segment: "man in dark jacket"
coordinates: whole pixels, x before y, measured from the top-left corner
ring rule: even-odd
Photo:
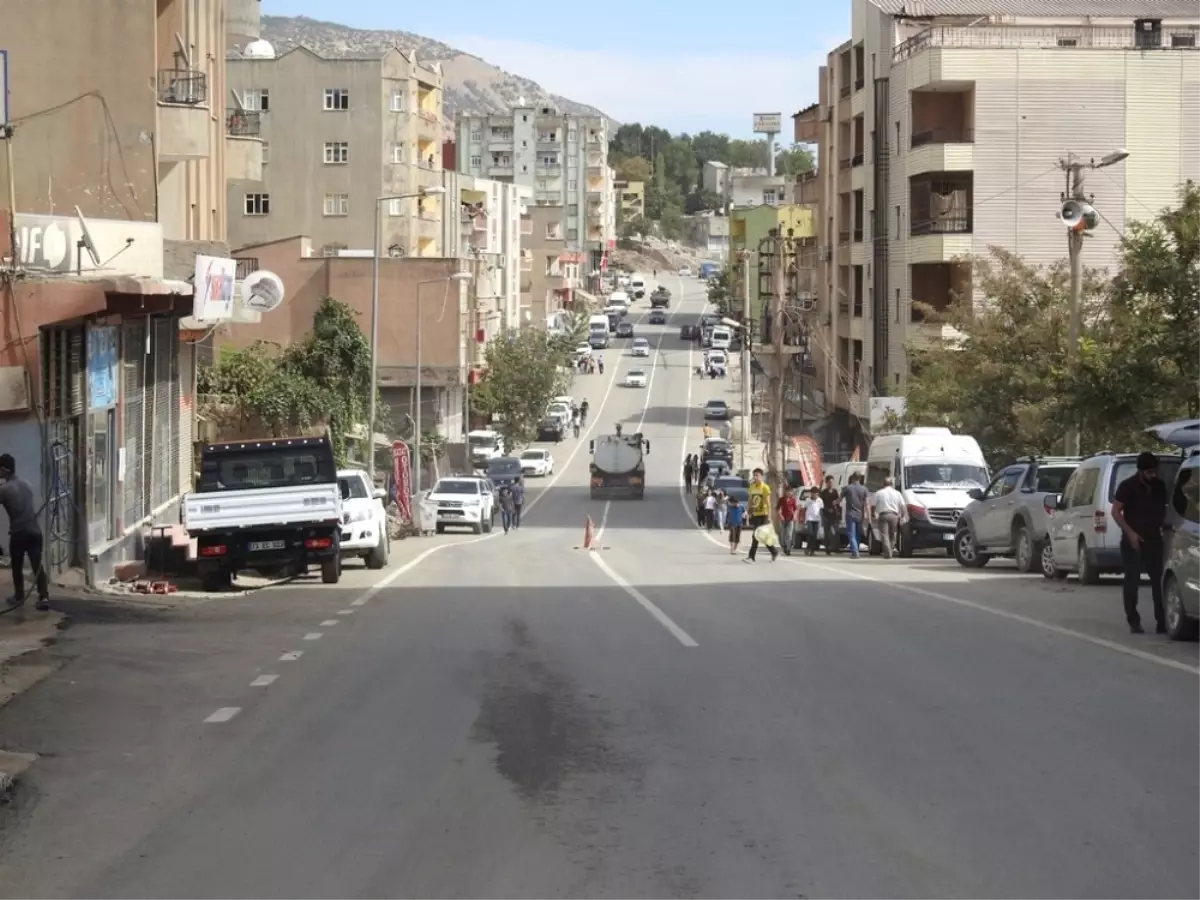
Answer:
[[[1125,614],[1132,634],[1144,633],[1138,610],[1139,577],[1144,570],[1150,581],[1153,607],[1156,623],[1156,633],[1163,634],[1167,632],[1163,599],[1164,529],[1168,497],[1167,488],[1159,477],[1159,459],[1153,452],[1142,452],[1137,459],[1137,473],[1124,480],[1117,488],[1111,508],[1113,520],[1123,532],[1120,546],[1123,568],[1123,597]]]
[[[33,490],[28,482],[16,476],[14,459],[11,454],[0,454],[0,504],[6,511],[10,524],[10,539],[9,548],[14,595],[8,600],[9,606],[18,606],[24,603],[26,596],[24,584],[24,564],[27,556],[34,574],[38,598],[35,608],[48,611],[48,580],[43,565],[43,535],[37,518],[38,511]]]

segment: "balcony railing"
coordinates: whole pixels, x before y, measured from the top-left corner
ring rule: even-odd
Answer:
[[[157,72],[157,93],[159,102],[168,104],[197,105],[205,103],[207,99],[207,75],[203,72],[186,69],[164,69]]]
[[[251,273],[259,269],[259,262],[258,258],[253,258],[246,257],[235,259],[235,280],[241,281],[248,277]]]
[[[245,137],[252,137],[256,138],[261,136],[261,112],[236,109],[234,110],[227,110],[226,115],[227,132],[228,136]]]
[[[440,121],[440,117],[436,111],[432,111],[421,109],[418,114],[420,119],[433,123],[437,123]]]
[[[940,216],[933,218],[917,218],[921,214],[915,213],[910,229],[910,236],[945,234],[972,234],[973,226],[972,217],[969,213]]]
[[[839,91],[839,98],[844,99],[850,97],[852,92],[852,87],[849,83],[842,85]]]
[[[851,167],[855,167],[862,166],[864,161],[864,154],[860,152],[853,155],[850,160]]]
[[[854,91],[862,90],[865,86],[865,81],[864,76],[860,75],[856,79],[854,85]]]
[[[972,49],[1056,49],[1067,51],[1074,49],[1145,50],[1195,50],[1200,26],[1169,26],[1164,29],[1157,44],[1149,34],[1138,32],[1132,24],[1127,27],[1072,25],[1050,26],[978,25],[977,26],[936,26],[926,29],[897,46],[893,53],[893,63],[899,63],[924,50],[933,47]]]
[[[965,127],[940,127],[937,128],[913,132],[911,138],[911,148],[915,149],[922,146],[940,144],[973,143],[974,139],[973,129]]]
[[[848,231],[839,231],[839,245],[845,245],[850,243],[850,235],[852,234]]]
[[[539,163],[536,167],[537,173],[549,177],[554,177],[561,176],[563,170],[561,164],[547,164]]]

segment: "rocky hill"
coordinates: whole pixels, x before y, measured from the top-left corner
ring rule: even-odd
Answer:
[[[441,63],[444,79],[444,109],[447,122],[452,123],[456,112],[487,113],[508,111],[521,96],[532,106],[553,105],[562,111],[585,115],[603,115],[600,111],[590,106],[550,93],[533,81],[502,70],[481,59],[429,38],[399,30],[364,30],[302,17],[282,17],[263,15],[261,19],[261,36],[273,44],[279,55],[301,44],[324,57],[366,55],[383,51],[391,47],[414,51],[420,61]]]

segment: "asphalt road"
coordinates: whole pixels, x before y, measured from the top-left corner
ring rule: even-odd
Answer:
[[[1197,897],[1200,836],[1197,648],[1122,633],[1118,590],[1043,584],[997,567],[969,574],[946,560],[790,559],[746,565],[693,528],[678,484],[681,458],[699,439],[699,406],[724,385],[696,380],[677,327],[700,312],[700,285],[690,281],[668,327],[638,330],[660,344],[647,390],[610,387],[635,362],[608,351],[606,375],[583,378],[575,393],[591,400],[593,429],[641,425],[652,442],[646,499],[605,505],[587,499],[587,435],[556,448],[558,469],[516,533],[447,540],[416,562],[334,588],[297,585],[169,616],[122,612],[82,620],[68,636],[69,665],[0,712],[0,744],[44,754],[0,820],[0,896],[198,897],[611,897],[822,896]],[[577,550],[588,515],[603,524],[598,554]]]

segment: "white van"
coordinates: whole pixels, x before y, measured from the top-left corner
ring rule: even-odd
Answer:
[[[727,350],[730,348],[732,341],[732,331],[728,327],[722,326],[716,326],[712,329],[711,336],[711,345],[712,349]]]
[[[633,275],[630,285],[630,291],[634,299],[640,299],[645,295],[646,287],[646,279],[641,273]]]
[[[602,348],[607,347],[609,338],[609,319],[607,315],[601,314],[589,316],[588,331],[588,343],[593,348]]]
[[[908,522],[900,533],[900,555],[910,557],[915,549],[942,547],[952,556],[954,535],[959,515],[971,500],[968,492],[974,488],[986,488],[990,480],[987,464],[977,441],[971,436],[954,434],[945,427],[915,427],[907,434],[881,435],[873,440],[868,451],[866,487],[872,494],[881,488],[886,477],[892,477],[896,488],[901,491],[908,509]],[[872,553],[877,550],[872,539]]]

